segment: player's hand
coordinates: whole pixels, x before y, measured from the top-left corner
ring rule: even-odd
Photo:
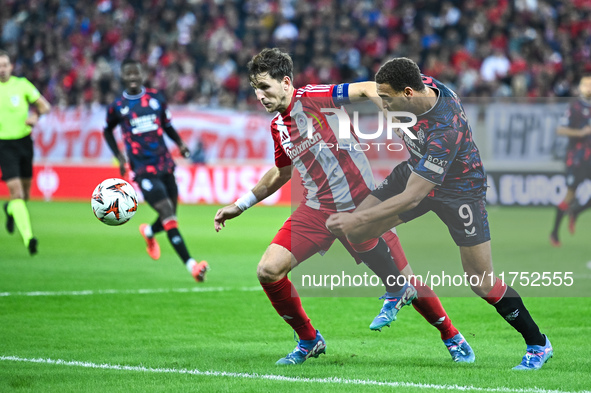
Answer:
[[[27,126],[34,127],[37,123],[39,119],[39,115],[37,113],[33,112],[31,112],[25,121],[25,123]]]
[[[181,143],[183,144],[179,145],[179,150],[181,154],[184,158],[189,158],[191,154],[190,151],[186,145],[187,144]]]
[[[352,232],[356,225],[356,219],[354,214],[350,213],[338,213],[330,216],[326,222],[326,226],[329,231],[338,237],[345,237]]]
[[[234,204],[232,204],[218,210],[215,216],[214,221],[214,226],[217,233],[225,226],[225,221],[237,217],[244,212]]]
[[[591,135],[591,126],[588,125],[583,128],[583,136],[586,136]]]

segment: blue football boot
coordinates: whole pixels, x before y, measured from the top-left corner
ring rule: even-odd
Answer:
[[[399,292],[393,293],[386,292],[386,294],[379,299],[384,299],[384,304],[377,317],[376,316],[370,325],[370,329],[373,330],[381,331],[384,326],[390,326],[392,322],[396,320],[396,316],[398,312],[403,306],[408,305],[417,297],[417,292],[413,285],[407,282],[406,282],[403,288]]]
[[[545,345],[527,345],[527,351],[520,364],[513,368],[515,370],[536,370],[541,368],[545,362],[547,362],[553,355],[553,349],[551,344],[547,337],[548,336],[544,336],[546,340]]]
[[[309,357],[313,357],[317,358],[320,354],[326,353],[326,342],[320,333],[316,330],[316,338],[312,340],[299,340],[299,341],[295,349],[285,357],[276,362],[277,365],[291,365],[300,364],[307,360]]]
[[[453,337],[449,339],[443,341],[447,348],[454,362],[474,363],[475,359],[475,355],[472,349],[466,340],[460,332]]]

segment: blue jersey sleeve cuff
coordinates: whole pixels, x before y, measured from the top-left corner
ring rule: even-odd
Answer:
[[[345,105],[350,103],[349,95],[348,91],[349,85],[348,83],[344,83],[342,84],[334,85],[332,93],[333,101],[335,106]]]

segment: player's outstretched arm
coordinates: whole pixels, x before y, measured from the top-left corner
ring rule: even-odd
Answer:
[[[291,179],[292,169],[291,165],[279,168],[275,166],[268,171],[263,176],[251,191],[240,198],[234,203],[218,210],[214,219],[214,227],[217,233],[225,226],[225,221],[234,218],[238,216],[247,209],[257,203],[263,200],[274,193]]]
[[[556,131],[557,135],[565,136],[570,137],[577,138],[584,137],[590,135],[591,135],[591,126],[588,125],[580,129],[578,129],[567,127],[558,127]]]
[[[381,110],[383,109],[382,100],[378,95],[376,87],[376,83],[372,81],[368,81],[364,82],[350,83],[348,89],[349,98],[352,102],[365,100],[369,99]]]

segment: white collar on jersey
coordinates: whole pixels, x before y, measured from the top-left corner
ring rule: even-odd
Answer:
[[[135,100],[140,98],[144,95],[146,91],[144,87],[143,86],[141,92],[135,95],[131,95],[126,92],[128,91],[124,91],[123,93],[123,97],[126,99],[131,100]]]

